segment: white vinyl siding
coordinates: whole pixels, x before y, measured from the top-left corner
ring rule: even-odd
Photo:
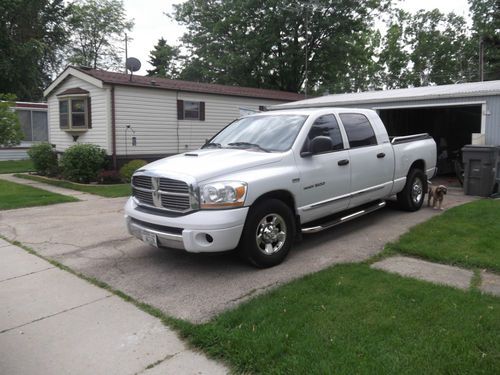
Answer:
[[[236,97],[208,94],[199,94],[155,89],[120,86],[115,87],[116,129],[117,155],[121,156],[140,155],[162,155],[173,154],[199,148],[207,138],[211,137],[229,123],[240,116],[240,109],[244,108],[248,110],[258,111],[260,106],[277,104],[283,102],[273,100]],[[205,102],[205,121],[193,120],[177,120],[177,100]],[[132,137],[136,137],[137,145],[132,147]],[[135,134],[131,130],[125,131],[128,125],[134,130]],[[179,142],[176,140],[178,132]]]
[[[109,95],[105,89],[101,89],[78,78],[70,76],[55,90],[48,96],[48,108],[49,138],[51,143],[56,144],[56,151],[63,151],[77,142],[73,140],[74,133],[66,132],[60,128],[59,119],[59,101],[57,95],[70,88],[74,88],[78,87],[88,91],[92,101],[91,109],[92,123],[92,128],[84,132],[78,133],[78,143],[88,143],[95,144],[106,150],[108,154],[111,154],[108,141],[108,134],[110,131],[110,123],[108,124],[107,102],[106,95]]]

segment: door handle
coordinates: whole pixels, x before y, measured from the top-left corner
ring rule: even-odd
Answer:
[[[385,153],[378,153],[377,156],[377,158],[384,158],[385,157]]]
[[[343,166],[349,164],[349,160],[348,159],[345,159],[338,161],[338,165],[341,166]]]

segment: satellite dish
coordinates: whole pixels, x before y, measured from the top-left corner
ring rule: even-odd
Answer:
[[[138,59],[133,57],[130,57],[126,59],[126,68],[132,73],[138,71],[141,67],[141,63]]]

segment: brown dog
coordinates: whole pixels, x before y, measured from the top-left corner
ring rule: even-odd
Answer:
[[[428,195],[428,206],[430,206],[431,198],[433,201],[432,206],[435,210],[436,208],[436,203],[438,203],[438,209],[442,210],[442,203],[444,199],[444,195],[448,194],[447,193],[447,187],[443,185],[440,185],[436,187],[429,186]]]

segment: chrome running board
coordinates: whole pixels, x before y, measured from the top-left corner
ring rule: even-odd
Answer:
[[[303,234],[307,234],[319,232],[333,227],[364,215],[371,213],[380,209],[386,206],[386,202],[380,200],[375,202],[368,205],[362,206],[364,208],[360,209],[354,211],[346,215],[320,224],[302,228],[301,231]]]

